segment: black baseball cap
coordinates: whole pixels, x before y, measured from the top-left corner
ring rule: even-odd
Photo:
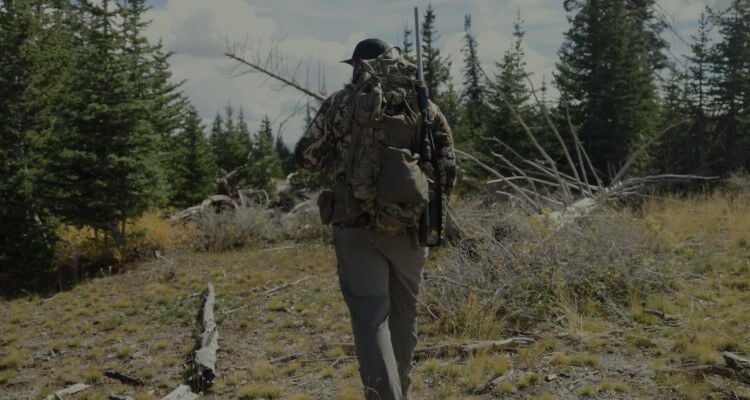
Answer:
[[[374,59],[392,48],[385,42],[376,38],[370,38],[361,41],[357,44],[350,59],[340,61],[351,65],[354,59]]]

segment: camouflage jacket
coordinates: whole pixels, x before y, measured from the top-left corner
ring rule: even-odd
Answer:
[[[349,127],[352,121],[346,121],[345,116],[353,86],[349,84],[345,89],[335,92],[324,101],[316,116],[295,147],[295,160],[300,167],[313,171],[322,171],[330,174],[331,178],[343,171],[351,138]],[[447,198],[452,192],[456,176],[456,164],[451,130],[444,115],[435,103],[430,103],[429,111],[432,121],[432,130],[434,135],[435,155],[443,168],[443,191]]]

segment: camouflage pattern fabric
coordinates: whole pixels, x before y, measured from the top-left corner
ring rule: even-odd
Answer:
[[[330,175],[332,181],[348,168],[346,162],[352,139],[352,119],[350,106],[356,91],[356,83],[347,85],[343,90],[335,92],[323,102],[316,116],[297,144],[295,150],[295,159],[300,167],[313,171],[321,171]],[[442,182],[444,194],[448,197],[453,190],[456,174],[456,164],[451,130],[444,115],[435,103],[430,103],[428,110],[432,124],[436,157],[444,172]],[[377,228],[383,231],[389,231],[392,224],[388,221],[410,221],[411,226],[417,226],[419,211],[393,204],[378,204],[378,212],[371,218]],[[375,208],[373,204],[360,204],[356,206],[372,214]]]

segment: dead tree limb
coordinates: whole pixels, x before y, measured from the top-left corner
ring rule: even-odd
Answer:
[[[223,55],[237,62],[250,68],[252,71],[261,73],[301,92],[321,102],[325,101],[325,95],[306,87],[300,83],[293,77],[283,76],[275,72],[268,68],[268,63],[264,66],[258,62],[254,62],[245,58],[239,53],[237,49],[228,49]]]
[[[459,357],[464,358],[485,352],[488,353],[493,353],[505,351],[514,351],[520,348],[527,347],[536,343],[533,338],[520,336],[501,340],[495,340],[472,342],[449,343],[421,346],[416,348],[413,356],[416,361],[432,358]],[[338,347],[343,349],[346,355],[355,355],[355,348],[353,344],[347,343],[332,343],[321,346],[321,352]]]
[[[191,380],[191,386],[196,393],[204,390],[210,388],[216,375],[216,370],[215,366],[217,358],[216,354],[219,347],[218,342],[219,332],[214,317],[215,290],[212,284],[208,282],[207,289],[207,294],[202,313],[203,332],[200,339],[200,347],[195,353],[193,364],[193,374]]]
[[[63,389],[57,391],[52,394],[47,396],[45,400],[62,400],[65,396],[72,395],[87,389],[91,386],[86,384],[80,383],[75,384],[67,387]]]
[[[186,385],[180,385],[173,391],[166,396],[160,400],[193,400],[198,399],[199,395],[192,392],[190,388]]]
[[[515,337],[507,339],[494,341],[484,341],[460,344],[454,343],[450,343],[417,348],[414,353],[414,359],[418,361],[428,358],[441,358],[451,356],[458,356],[464,358],[484,352],[493,353],[504,351],[514,351],[520,348],[529,346],[535,343],[534,338],[524,337]]]
[[[306,276],[298,280],[281,285],[270,289],[262,293],[267,296],[276,292],[290,287],[298,284],[310,278],[308,277],[310,276]]]
[[[108,377],[119,381],[125,384],[138,387],[143,385],[142,381],[112,370],[104,371],[104,375]]]

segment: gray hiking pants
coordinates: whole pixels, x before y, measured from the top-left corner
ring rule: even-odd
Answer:
[[[428,253],[427,247],[412,248],[409,235],[389,235],[377,233],[370,229],[354,227],[333,227],[334,244],[338,262],[338,274],[342,293],[350,312],[360,373],[367,400],[386,400],[401,399],[408,391],[413,352],[417,342],[416,319],[417,295],[423,269]]]

